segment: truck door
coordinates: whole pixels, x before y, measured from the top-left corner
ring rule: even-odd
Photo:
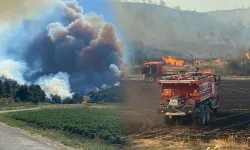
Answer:
[[[148,65],[144,65],[142,69],[142,74],[149,74],[150,72],[150,66]]]
[[[152,74],[155,75],[157,74],[157,65],[152,65]]]

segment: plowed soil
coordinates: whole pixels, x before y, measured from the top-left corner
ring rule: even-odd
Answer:
[[[124,82],[126,88],[125,91],[125,104],[128,109],[124,114],[126,123],[130,130],[130,138],[137,139],[158,139],[171,140],[175,139],[180,140],[200,139],[206,141],[218,138],[219,139],[228,137],[232,135],[236,137],[236,140],[246,140],[250,135],[250,79],[245,79],[241,80],[230,78],[232,79],[228,78],[221,81],[219,88],[220,103],[218,115],[213,117],[213,119],[209,126],[202,127],[198,127],[191,123],[179,123],[175,125],[165,125],[163,122],[163,116],[157,114],[157,109],[159,102],[161,98],[160,86],[155,83],[146,82],[137,80],[128,80]]]

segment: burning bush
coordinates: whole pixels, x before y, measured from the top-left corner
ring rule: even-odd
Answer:
[[[169,56],[166,58],[163,57],[163,59],[166,63],[167,64],[173,65],[176,66],[183,66],[184,65],[184,61],[183,60],[179,60],[175,59],[170,56]]]

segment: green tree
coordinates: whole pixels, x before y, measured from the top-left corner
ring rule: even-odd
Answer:
[[[17,92],[16,93],[15,99],[19,99],[23,102],[30,102],[29,99],[29,87],[26,85],[21,85]]]
[[[51,99],[53,104],[58,104],[62,103],[62,101],[60,97],[61,96],[56,95],[54,96],[50,96],[53,98]]]
[[[35,103],[44,102],[46,100],[46,96],[44,91],[43,91],[39,85],[30,85],[29,88],[29,98],[31,102]]]
[[[9,80],[5,79],[3,85],[3,97],[6,98],[10,98],[11,96],[11,84],[7,81]]]
[[[1,79],[0,81],[0,98],[4,97],[3,96],[3,83]]]

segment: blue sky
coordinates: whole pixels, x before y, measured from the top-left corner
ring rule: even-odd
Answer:
[[[113,18],[114,18],[114,14],[115,14],[112,10],[107,1],[108,0],[76,0],[78,1],[80,6],[83,8],[85,14],[92,11],[98,14],[98,15],[102,15],[105,21],[108,23],[114,24],[118,32],[119,39],[120,38],[122,38],[121,31],[119,28],[118,23],[117,24]]]
[[[100,15],[104,15],[103,16],[105,20],[105,21],[114,23],[112,15],[113,15],[112,11],[109,7],[108,2],[107,4],[106,0],[78,0],[80,6],[84,9],[84,13],[87,13],[93,11]]]

